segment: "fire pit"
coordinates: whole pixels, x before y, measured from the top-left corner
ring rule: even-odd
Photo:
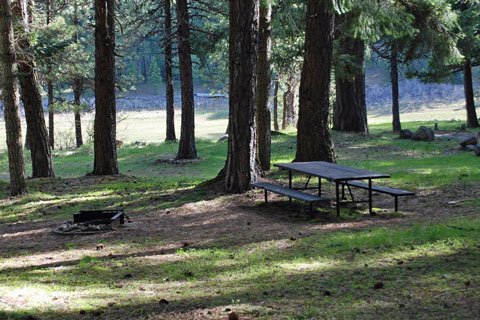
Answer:
[[[83,235],[100,233],[114,231],[116,228],[125,223],[125,215],[123,210],[84,210],[73,214],[73,222],[70,221],[63,224],[53,230],[53,233],[65,235]]]

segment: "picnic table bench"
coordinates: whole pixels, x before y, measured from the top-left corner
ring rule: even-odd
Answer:
[[[327,200],[325,198],[313,195],[292,189],[266,182],[257,182],[250,184],[254,187],[264,189],[265,193],[265,203],[268,203],[268,199],[267,192],[269,191],[274,193],[281,194],[287,196],[291,199],[292,198],[302,200],[309,203],[310,207],[310,212],[313,212],[313,203]]]
[[[414,196],[415,194],[414,192],[398,189],[388,187],[384,186],[374,185],[372,183],[371,187],[372,191],[379,193],[387,194],[393,196],[395,200],[394,199],[395,212],[399,211],[398,210],[398,196]],[[350,186],[368,190],[369,188],[369,184],[364,182],[358,181],[347,181],[345,182],[341,182],[342,186],[342,198],[345,198],[345,192],[344,188],[346,185],[349,189],[350,195],[354,201],[353,195],[349,187]]]

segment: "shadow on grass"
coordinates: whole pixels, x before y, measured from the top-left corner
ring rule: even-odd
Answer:
[[[2,312],[5,318],[25,317],[29,314],[44,319],[134,319],[150,315],[151,319],[176,318],[176,315],[211,309],[221,312],[227,307],[234,309],[247,309],[247,316],[274,318],[310,319],[336,317],[343,318],[370,318],[374,317],[391,318],[424,316],[445,319],[452,315],[462,318],[475,318],[480,308],[476,302],[480,296],[478,283],[464,284],[475,276],[476,262],[480,257],[480,249],[463,250],[431,256],[425,255],[410,259],[401,264],[395,259],[389,259],[383,263],[369,266],[361,253],[355,255],[347,261],[341,258],[342,252],[330,253],[324,259],[338,259],[343,260],[315,270],[298,268],[294,270],[282,268],[283,263],[295,263],[299,258],[312,259],[320,257],[325,253],[299,243],[288,250],[266,252],[262,260],[259,254],[250,261],[215,267],[208,263],[199,264],[199,269],[185,269],[185,262],[164,263],[144,268],[136,267],[131,278],[112,278],[112,273],[97,273],[90,283],[82,283],[81,269],[73,275],[67,271],[58,275],[59,279],[74,277],[79,288],[97,283],[113,283],[120,280],[126,289],[117,289],[119,294],[122,290],[131,290],[130,284],[140,281],[140,285],[162,283],[162,279],[152,271],[160,272],[162,277],[171,277],[167,285],[178,282],[176,294],[174,287],[168,292],[145,297],[133,295],[128,301],[115,301],[115,293],[91,292],[85,298],[103,300],[102,306],[89,307],[82,315],[77,307],[69,311],[48,310],[42,311]],[[376,291],[373,286],[382,281],[383,286]],[[159,303],[160,299],[167,299],[168,304]],[[303,317],[312,312],[315,317]],[[351,256],[351,252],[342,253]],[[110,307],[112,301],[117,303]]]

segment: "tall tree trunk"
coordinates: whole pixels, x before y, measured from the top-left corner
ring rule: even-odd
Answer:
[[[194,106],[193,83],[192,65],[191,54],[189,23],[189,17],[187,0],[177,0],[178,42],[178,53],[180,70],[182,103],[181,128],[181,134],[179,143],[179,147],[176,159],[193,159],[197,158],[197,154],[195,142]]]
[[[316,161],[321,160],[335,163],[335,157],[332,141],[328,129],[330,74],[332,61],[333,47],[334,15],[332,5],[329,0],[307,0],[305,45],[305,54],[301,77],[300,87],[297,144],[297,149],[295,161]]]
[[[368,133],[367,115],[365,93],[365,44],[363,40],[354,38],[344,34],[339,40],[339,43],[337,55],[347,55],[355,57],[354,65],[349,65],[342,71],[337,64],[335,72],[336,102],[334,106],[333,125],[333,130],[361,132]]]
[[[269,102],[271,85],[271,73],[270,69],[271,49],[271,0],[266,0],[261,2],[260,6],[259,17],[258,53],[256,99],[256,103],[257,141],[258,151],[257,155],[259,164],[261,170],[266,171],[270,170],[271,149],[271,119]]]
[[[278,117],[278,100],[279,84],[279,80],[277,75],[275,76],[274,89],[273,107],[274,119],[274,130],[277,131],[279,130]]]
[[[25,180],[25,171],[21,131],[21,124],[19,111],[18,88],[15,77],[16,73],[16,67],[14,47],[14,38],[12,21],[11,4],[11,0],[0,0],[0,29],[1,51],[1,64],[2,70],[1,74],[2,94],[2,99],[4,107],[4,114],[6,130],[6,136],[8,152],[10,180],[10,192],[11,196],[23,194],[27,192],[27,188]]]
[[[400,115],[399,108],[399,90],[398,69],[397,52],[396,45],[392,43],[391,47],[390,68],[390,74],[392,89],[392,105],[393,127],[393,132],[399,132],[401,129]]]
[[[229,9],[230,30],[229,35],[229,69],[230,73],[229,100],[229,107],[230,111],[229,118],[230,123],[228,152],[225,170],[226,176],[225,187],[228,192],[239,193],[249,190],[251,182],[256,180],[258,172],[256,161],[256,140],[255,115],[256,93],[257,57],[258,47],[258,24],[259,0],[229,0]]]
[[[83,81],[78,75],[74,80],[72,85],[73,89],[74,97],[74,115],[75,127],[76,147],[78,148],[82,146],[83,142],[81,122],[81,95],[83,91]],[[74,25],[77,29],[75,30],[74,39],[74,43],[78,44],[79,40],[78,31],[79,24],[78,11],[78,3],[79,2],[75,1],[74,6]]]
[[[31,146],[30,139],[30,135],[28,126],[27,124],[26,130],[25,145],[25,149],[30,150]]]
[[[171,25],[172,21],[171,14],[171,0],[165,0],[165,7],[164,7],[166,16],[165,17],[165,38],[164,42],[165,48],[165,65],[166,87],[166,141],[176,141],[175,127],[174,120],[174,90],[173,83],[172,60],[172,38]]]
[[[286,110],[285,114],[286,118],[285,120],[286,124],[286,127],[291,126],[296,126],[297,121],[296,117],[295,102],[295,96],[296,98],[295,91],[296,84],[295,77],[295,73],[292,71],[288,79],[286,84],[287,86],[287,90],[285,94],[284,101],[284,109]]]
[[[53,81],[51,78],[52,70],[52,66],[50,62],[48,62],[47,71],[47,85],[48,107],[49,118],[48,122],[49,124],[48,128],[49,132],[49,144],[52,149],[54,149],[54,145],[55,141],[54,136],[54,119],[53,96]],[[50,8],[51,0],[46,0],[46,21],[47,27],[50,23],[51,19],[51,12]]]
[[[96,109],[94,127],[94,164],[93,175],[107,175],[118,174],[117,154],[116,145],[116,110],[115,87],[115,58],[114,54],[115,46],[115,20],[114,16],[115,8],[115,0],[95,0],[95,98]]]
[[[54,136],[54,112],[55,112],[53,104],[54,97],[53,96],[53,81],[49,79],[47,79],[47,85],[48,107],[48,112],[49,116],[48,118],[49,128],[48,126],[49,134],[49,145],[53,150],[54,148],[55,141]],[[51,74],[52,70],[51,66],[47,66],[47,74]]]
[[[470,59],[467,59],[464,64],[464,90],[466,103],[467,119],[467,128],[476,128],[480,126],[478,121],[476,112],[475,107],[474,96],[472,76],[472,68]]]
[[[83,144],[82,130],[81,121],[81,94],[83,91],[83,87],[82,82],[79,78],[74,81],[73,87],[74,99],[74,113],[75,127],[76,147],[78,148],[82,146]]]
[[[283,103],[282,122],[282,130],[285,130],[287,127],[287,121],[288,103],[288,91],[285,91],[284,90],[282,99]]]
[[[18,65],[18,77],[21,89],[21,98],[24,106],[30,145],[32,165],[32,178],[49,177],[54,177],[53,165],[52,163],[47,130],[45,122],[43,107],[39,88],[37,83],[35,63],[32,57],[28,55],[23,55]],[[17,36],[19,48],[24,52],[29,51],[30,47],[30,41],[28,36],[29,26],[33,21],[32,11],[33,5],[32,1],[27,1],[27,7],[22,8],[21,2],[17,1],[12,4],[12,9],[18,32]]]

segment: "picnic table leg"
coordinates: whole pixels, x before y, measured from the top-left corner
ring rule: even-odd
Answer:
[[[319,176],[318,180],[319,178],[318,183],[318,196],[321,197],[322,189],[321,179]]]
[[[293,171],[289,170],[289,188],[292,189],[292,172]],[[292,200],[291,196],[290,198],[289,196],[289,202],[293,201]]]
[[[265,190],[265,195],[264,193],[265,198],[265,202],[267,205],[268,201],[268,198],[267,191],[265,188],[264,192]]]
[[[334,182],[336,183],[336,202],[337,216],[340,216],[340,200],[339,187],[339,183],[338,181]]]
[[[368,183],[369,203],[369,211],[370,215],[373,215],[372,198],[372,179],[368,179],[369,182]]]

